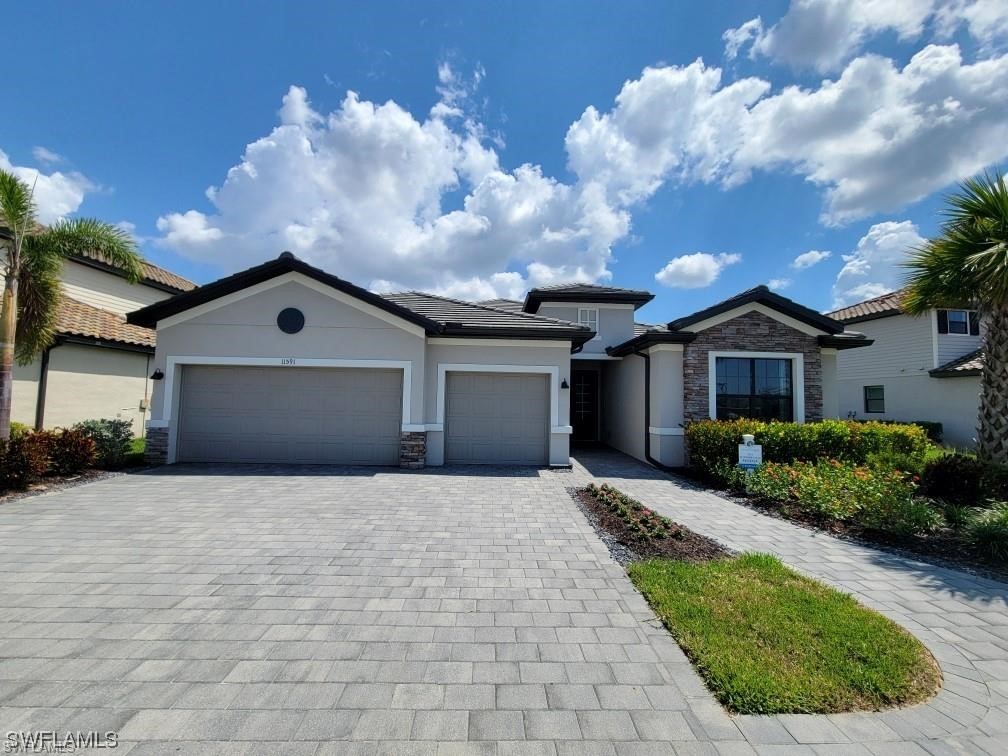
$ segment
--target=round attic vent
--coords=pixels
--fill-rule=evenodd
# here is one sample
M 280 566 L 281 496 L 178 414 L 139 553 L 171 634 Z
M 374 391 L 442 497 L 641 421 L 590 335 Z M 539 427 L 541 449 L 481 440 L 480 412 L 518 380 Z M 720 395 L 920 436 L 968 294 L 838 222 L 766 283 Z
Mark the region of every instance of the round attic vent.
M 295 308 L 285 308 L 277 315 L 277 326 L 284 332 L 288 334 L 293 334 L 297 333 L 303 329 L 305 322 L 304 314 L 299 310 Z

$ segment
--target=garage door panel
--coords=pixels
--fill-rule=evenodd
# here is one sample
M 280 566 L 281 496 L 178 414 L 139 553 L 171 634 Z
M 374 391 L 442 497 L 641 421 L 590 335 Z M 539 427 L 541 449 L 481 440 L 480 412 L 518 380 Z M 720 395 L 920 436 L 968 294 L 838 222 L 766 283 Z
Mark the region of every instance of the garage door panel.
M 447 377 L 447 394 L 445 456 L 447 462 L 468 463 L 545 464 L 547 459 L 548 417 L 548 385 L 546 375 L 498 373 L 449 373 Z
M 182 399 L 180 412 L 179 461 L 252 462 L 276 462 L 390 465 L 398 464 L 401 420 L 402 371 L 393 370 L 309 368 L 261 368 L 218 366 L 186 366 L 183 371 Z

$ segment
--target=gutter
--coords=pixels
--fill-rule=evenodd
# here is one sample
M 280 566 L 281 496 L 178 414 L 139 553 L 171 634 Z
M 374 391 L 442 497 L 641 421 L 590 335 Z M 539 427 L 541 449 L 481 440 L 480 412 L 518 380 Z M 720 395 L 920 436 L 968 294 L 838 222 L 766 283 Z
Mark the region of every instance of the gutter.
M 644 406 L 644 452 L 645 460 L 650 464 L 660 470 L 667 473 L 672 473 L 677 472 L 677 468 L 666 465 L 660 462 L 651 455 L 650 426 L 650 400 L 651 396 L 650 383 L 651 368 L 650 363 L 650 355 L 644 352 L 636 351 L 632 353 L 644 359 L 645 369 L 645 376 L 644 381 L 645 385 Z
M 42 351 L 40 368 L 39 381 L 37 391 L 35 417 L 35 430 L 39 431 L 43 429 L 47 389 L 47 383 L 49 368 L 51 350 L 60 345 L 61 341 L 57 340 L 56 342 L 47 347 Z

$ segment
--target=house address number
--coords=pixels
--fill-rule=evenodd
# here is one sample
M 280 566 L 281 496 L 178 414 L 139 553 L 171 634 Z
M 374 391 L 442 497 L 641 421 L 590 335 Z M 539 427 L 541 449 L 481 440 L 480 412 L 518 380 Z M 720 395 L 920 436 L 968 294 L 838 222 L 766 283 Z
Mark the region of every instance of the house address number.
M 280 364 L 283 366 L 292 366 L 296 365 L 296 359 L 292 357 L 285 357 L 280 359 Z

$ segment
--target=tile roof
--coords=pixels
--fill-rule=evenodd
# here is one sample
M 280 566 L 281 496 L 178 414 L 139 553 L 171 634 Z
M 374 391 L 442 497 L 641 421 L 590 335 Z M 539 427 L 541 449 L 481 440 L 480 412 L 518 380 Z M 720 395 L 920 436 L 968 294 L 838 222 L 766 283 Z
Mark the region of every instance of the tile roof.
M 181 292 L 189 291 L 196 288 L 197 284 L 145 260 L 141 262 L 141 272 L 143 281 L 160 285 Z M 86 261 L 96 262 L 113 269 L 101 254 L 93 251 L 82 251 L 77 253 L 72 257 L 82 258 Z
M 387 300 L 436 322 L 447 325 L 454 324 L 470 328 L 509 329 L 526 329 L 532 331 L 567 333 L 574 331 L 590 333 L 589 329 L 567 321 L 481 304 L 472 303 L 415 291 L 381 295 Z
M 929 372 L 930 376 L 941 378 L 979 375 L 983 369 L 984 361 L 984 357 L 982 348 L 944 364 Z
M 59 302 L 56 326 L 56 333 L 64 335 L 77 336 L 148 347 L 155 347 L 155 330 L 127 324 L 124 316 L 89 305 L 69 297 L 64 294 Z
M 543 302 L 553 301 L 572 302 L 632 303 L 635 310 L 654 299 L 654 294 L 646 291 L 582 283 L 565 283 L 533 288 L 527 292 L 523 305 L 523 311 L 535 313 Z
M 661 326 L 653 325 L 635 322 L 633 325 L 633 330 L 634 336 L 638 336 L 648 332 L 666 330 Z
M 896 290 L 871 299 L 842 308 L 829 313 L 829 317 L 844 323 L 856 323 L 896 315 L 901 312 L 900 301 L 902 290 Z
M 522 302 L 517 300 L 503 299 L 492 299 L 478 302 L 480 305 L 516 312 L 522 311 Z

